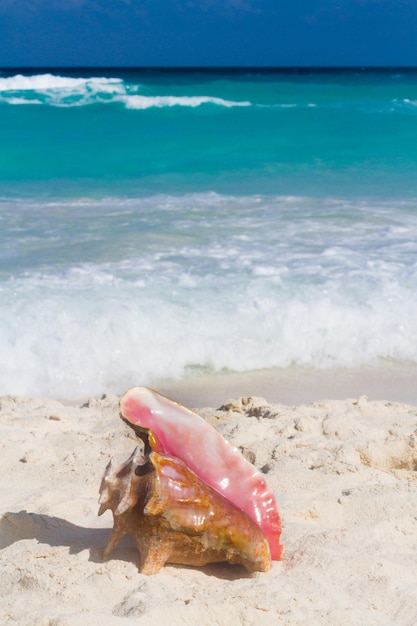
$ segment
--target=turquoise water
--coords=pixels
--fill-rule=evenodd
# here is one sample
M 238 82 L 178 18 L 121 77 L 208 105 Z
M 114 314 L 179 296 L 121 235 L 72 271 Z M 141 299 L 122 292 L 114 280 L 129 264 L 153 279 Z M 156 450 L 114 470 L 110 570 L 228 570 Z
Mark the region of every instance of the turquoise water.
M 75 78 L 46 74 L 32 77 L 0 76 L 1 136 L 1 182 L 7 194 L 41 192 L 48 195 L 128 193 L 139 194 L 211 190 L 222 192 L 293 194 L 295 190 L 304 194 L 415 194 L 417 190 L 415 172 L 417 161 L 417 73 L 366 72 L 287 74 L 146 73 L 124 72 L 121 76 L 93 77 L 91 72 Z
M 417 363 L 417 71 L 273 72 L 88 70 L 23 72 L 12 71 L 0 73 L 0 352 L 0 393 L 42 393 L 65 397 L 122 390 L 132 384 L 154 384 L 169 377 L 180 379 L 197 373 L 299 366 L 322 368 L 362 365 L 386 360 Z

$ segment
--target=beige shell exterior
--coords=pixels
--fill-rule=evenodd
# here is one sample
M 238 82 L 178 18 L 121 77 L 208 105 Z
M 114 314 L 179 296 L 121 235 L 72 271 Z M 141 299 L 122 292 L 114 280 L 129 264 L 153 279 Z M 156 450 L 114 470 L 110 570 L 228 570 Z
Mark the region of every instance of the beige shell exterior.
M 268 543 L 262 532 L 248 516 L 207 485 L 178 459 L 152 452 L 145 458 L 137 447 L 127 461 L 117 468 L 112 460 L 106 468 L 100 487 L 100 515 L 109 509 L 113 512 L 114 526 L 105 551 L 107 556 L 125 534 L 131 535 L 139 551 L 141 559 L 140 572 L 146 574 L 155 574 L 167 563 L 201 566 L 209 563 L 226 561 L 230 563 L 243 565 L 249 572 L 266 571 L 272 567 Z

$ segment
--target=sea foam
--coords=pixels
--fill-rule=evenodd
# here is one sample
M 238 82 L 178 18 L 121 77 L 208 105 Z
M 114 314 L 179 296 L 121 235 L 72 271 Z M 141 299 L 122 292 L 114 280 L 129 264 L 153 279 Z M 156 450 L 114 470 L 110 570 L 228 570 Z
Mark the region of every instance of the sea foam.
M 417 223 L 411 204 L 375 205 L 330 199 L 204 194 L 192 194 L 178 197 L 161 195 L 146 198 L 20 205 L 20 222 L 12 205 L 2 204 L 4 223 L 13 220 L 14 232 L 1 231 L 1 247 L 10 269 L 0 282 L 1 332 L 0 393 L 39 394 L 66 397 L 120 391 L 132 384 L 156 384 L 164 378 L 180 378 L 194 371 L 243 371 L 273 367 L 351 367 L 386 359 L 417 363 L 417 273 L 415 233 Z

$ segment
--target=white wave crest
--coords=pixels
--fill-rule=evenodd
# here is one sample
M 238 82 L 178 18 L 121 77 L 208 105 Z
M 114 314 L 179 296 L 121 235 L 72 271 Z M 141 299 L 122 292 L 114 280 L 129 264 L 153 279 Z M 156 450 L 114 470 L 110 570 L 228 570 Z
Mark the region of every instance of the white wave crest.
M 403 102 L 407 107 L 407 105 L 413 107 L 417 107 L 417 101 L 411 100 L 407 98 L 405 98 L 404 100 L 403 98 Z
M 222 98 L 209 96 L 144 95 L 139 93 L 141 86 L 136 84 L 127 84 L 120 78 L 109 78 L 101 77 L 79 78 L 67 77 L 50 74 L 41 74 L 29 76 L 19 75 L 8 77 L 0 77 L 0 102 L 13 105 L 18 104 L 40 104 L 63 107 L 82 106 L 100 103 L 123 104 L 126 108 L 143 110 L 154 107 L 159 108 L 179 106 L 193 108 L 207 104 L 226 107 L 245 106 L 250 106 L 251 102 L 245 101 L 238 102 L 226 100 Z
M 0 77 L 0 92 L 11 91 L 36 91 L 43 92 L 51 90 L 77 90 L 88 87 L 108 91 L 113 91 L 115 87 L 122 85 L 122 80 L 115 78 L 78 78 L 66 77 L 50 74 L 43 74 L 30 76 L 18 75 L 10 77 Z
M 179 106 L 190 107 L 194 108 L 204 104 L 212 104 L 225 107 L 246 106 L 251 106 L 251 103 L 247 101 L 238 102 L 225 100 L 221 98 L 205 96 L 184 96 L 180 97 L 176 96 L 148 96 L 134 95 L 123 98 L 123 100 L 127 108 L 136 109 L 145 109 L 153 107 L 159 107 L 157 108 Z

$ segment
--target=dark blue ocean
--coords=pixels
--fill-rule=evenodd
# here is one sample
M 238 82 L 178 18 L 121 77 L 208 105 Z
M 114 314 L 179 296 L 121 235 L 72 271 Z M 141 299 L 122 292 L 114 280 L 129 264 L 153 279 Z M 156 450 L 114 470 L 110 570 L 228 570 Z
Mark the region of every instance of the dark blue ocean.
M 158 385 L 166 379 L 179 380 L 222 372 L 244 372 L 274 368 L 346 368 L 383 363 L 417 364 L 417 70 L 282 71 L 240 70 L 53 70 L 1 71 L 0 78 L 0 392 L 63 397 L 122 391 L 134 384 Z

